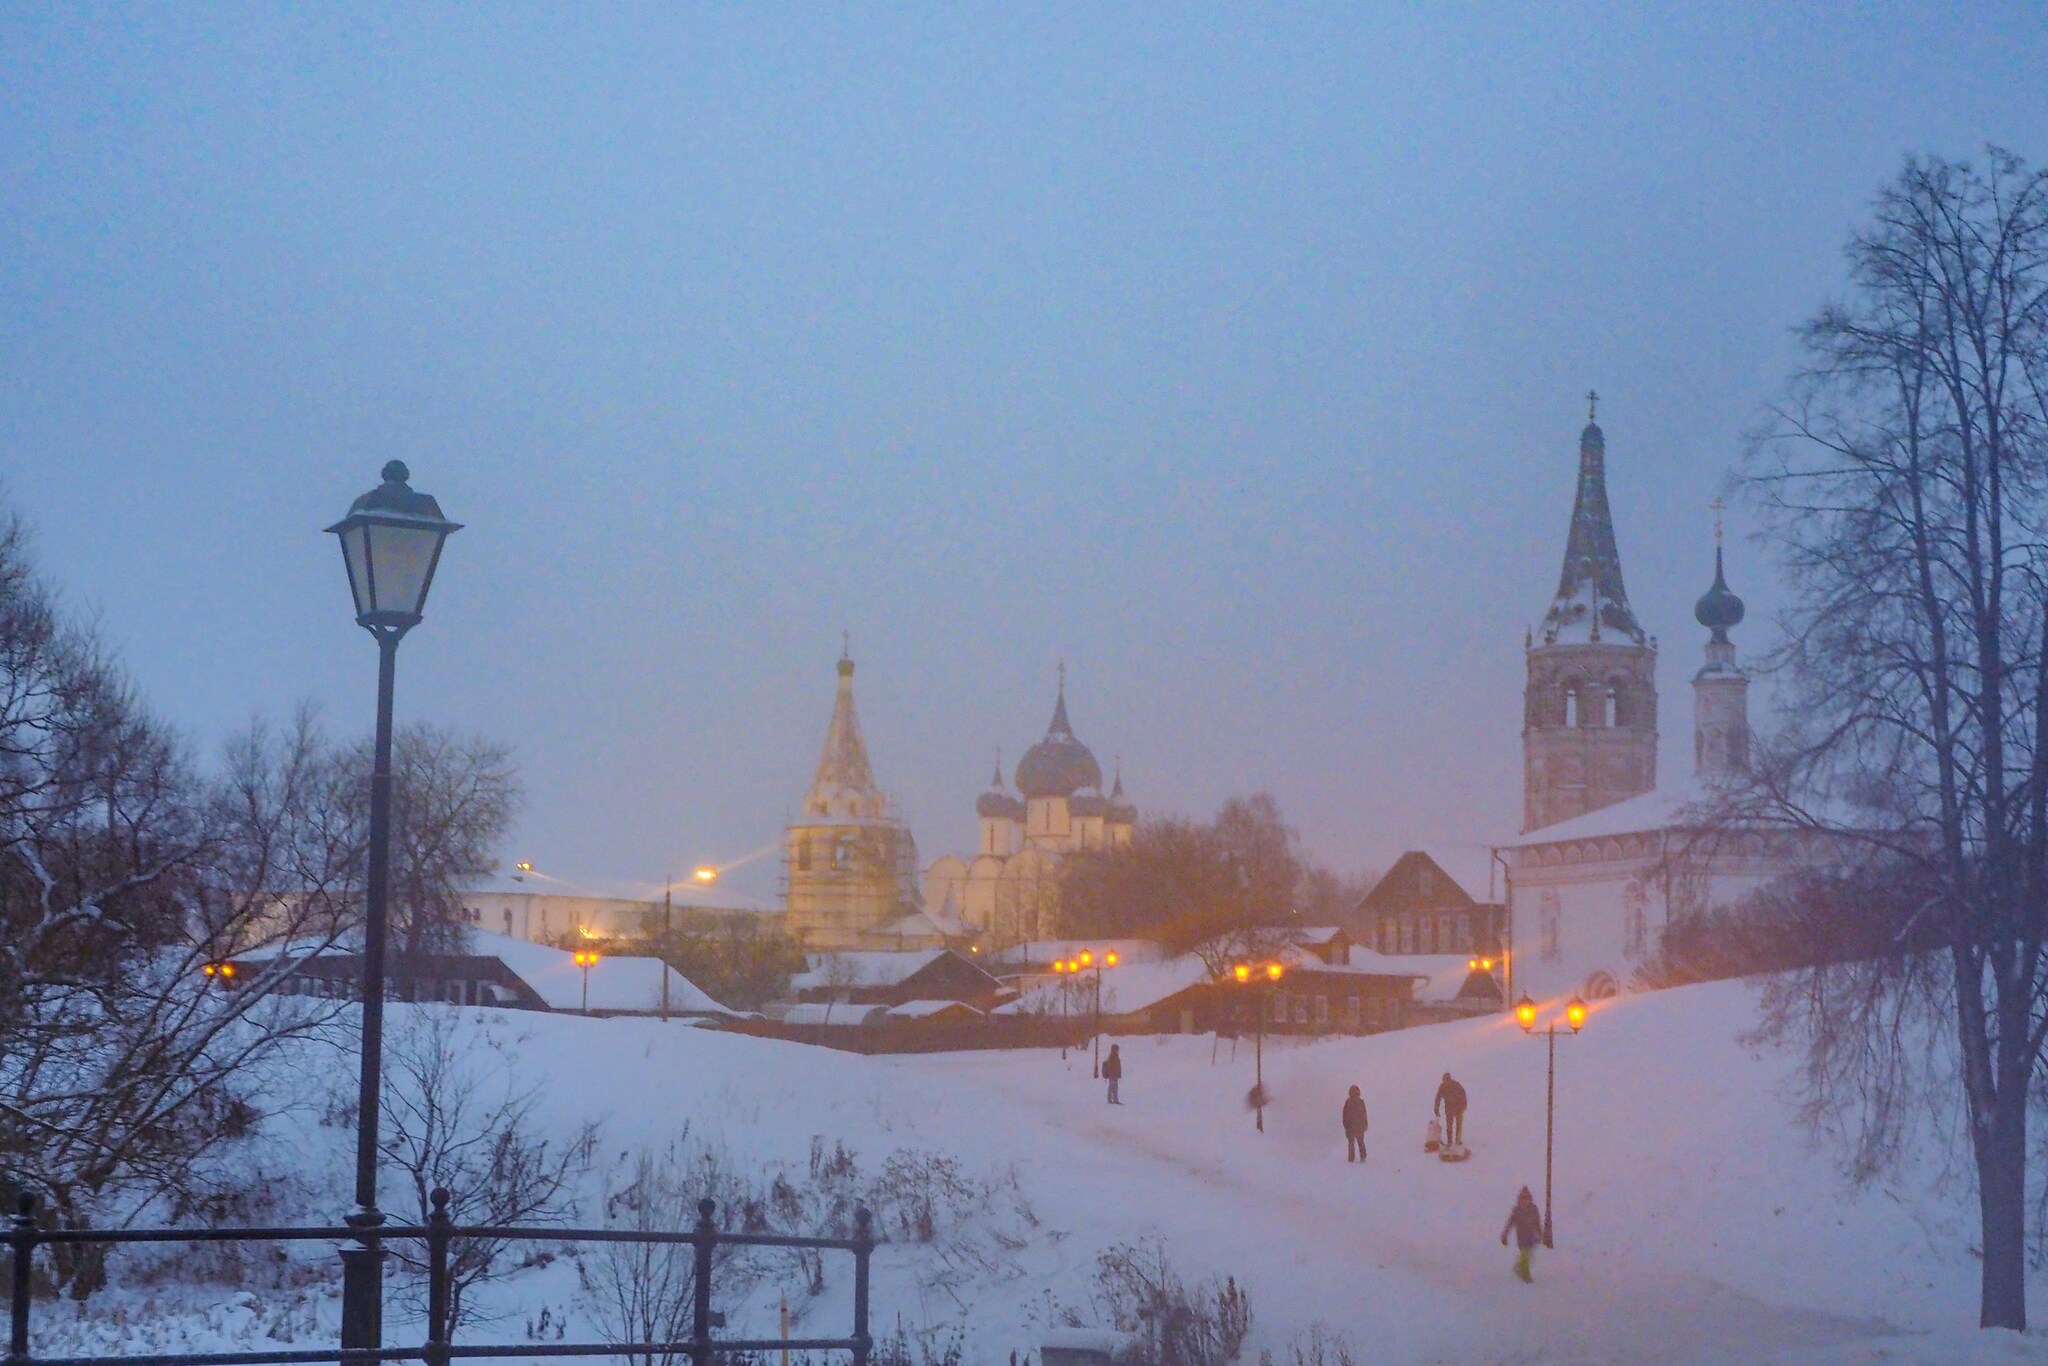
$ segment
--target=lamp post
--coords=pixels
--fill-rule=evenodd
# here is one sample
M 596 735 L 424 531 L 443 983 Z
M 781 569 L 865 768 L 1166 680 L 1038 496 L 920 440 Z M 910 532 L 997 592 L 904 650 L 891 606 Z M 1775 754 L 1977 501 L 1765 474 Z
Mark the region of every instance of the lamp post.
M 1255 1085 L 1253 1094 L 1256 1117 L 1255 1128 L 1263 1134 L 1263 1111 L 1265 1096 L 1263 1085 L 1262 1050 L 1264 1023 L 1269 1010 L 1272 984 L 1277 983 L 1283 972 L 1283 966 L 1277 961 L 1269 961 L 1255 969 L 1252 964 L 1240 963 L 1233 966 L 1233 977 L 1240 986 L 1262 981 L 1265 989 L 1255 1002 Z
M 1545 1249 L 1554 1248 L 1554 1232 L 1552 1216 L 1552 1182 L 1554 1125 L 1556 1017 L 1552 1016 L 1542 1036 L 1548 1041 L 1548 1061 L 1546 1094 L 1545 1185 L 1542 1237 Z M 1525 993 L 1515 1005 L 1515 1015 L 1525 1033 L 1533 1035 L 1539 1007 Z M 1566 1037 L 1576 1036 L 1586 1020 L 1587 1006 L 1575 994 L 1566 1004 L 1564 1012 L 1570 1030 Z
M 1115 951 L 1107 951 L 1099 960 L 1092 951 L 1084 949 L 1069 966 L 1070 970 L 1092 972 L 1092 989 L 1090 1021 L 1093 1056 L 1092 1075 L 1100 1079 L 1100 1034 L 1099 1030 L 1102 977 L 1103 969 L 1116 967 L 1120 958 Z
M 1052 965 L 1053 970 L 1060 980 L 1062 1005 L 1061 1056 L 1063 1063 L 1067 1058 L 1068 1050 L 1069 1004 L 1071 979 L 1070 975 L 1075 969 L 1075 965 L 1067 959 L 1056 959 Z
M 587 1016 L 589 1012 L 588 1003 L 589 970 L 601 960 L 601 955 L 595 950 L 578 950 L 573 955 L 573 962 L 582 970 L 582 996 L 581 1013 Z
M 381 1348 L 381 1278 L 383 1253 L 375 1230 L 385 1221 L 377 1206 L 377 1166 L 390 838 L 392 719 L 396 648 L 406 632 L 419 623 L 445 539 L 460 527 L 445 519 L 435 498 L 410 489 L 408 467 L 396 459 L 383 466 L 381 485 L 355 500 L 346 517 L 326 530 L 340 539 L 358 624 L 371 633 L 380 650 L 363 935 L 362 1012 L 355 1203 L 344 1221 L 359 1234 L 356 1246 L 343 1249 L 342 1348 Z

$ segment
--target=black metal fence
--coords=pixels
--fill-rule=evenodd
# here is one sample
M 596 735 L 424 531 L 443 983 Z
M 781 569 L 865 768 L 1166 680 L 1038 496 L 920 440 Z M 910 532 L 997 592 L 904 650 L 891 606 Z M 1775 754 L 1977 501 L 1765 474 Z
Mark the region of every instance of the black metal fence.
M 38 1357 L 30 1354 L 34 1259 L 38 1248 L 57 1245 L 235 1242 L 359 1242 L 363 1231 L 347 1227 L 107 1230 L 42 1229 L 37 1226 L 33 1195 L 23 1194 L 5 1238 L 12 1252 L 10 1328 L 4 1366 L 292 1366 L 296 1363 L 373 1363 L 418 1360 L 436 1366 L 462 1360 L 505 1358 L 688 1357 L 693 1366 L 711 1366 L 719 1354 L 778 1351 L 846 1351 L 855 1366 L 867 1366 L 873 1343 L 869 1331 L 869 1273 L 874 1240 L 870 1211 L 857 1207 L 853 1237 L 835 1238 L 721 1232 L 715 1225 L 716 1203 L 702 1199 L 694 1230 L 583 1229 L 548 1227 L 457 1226 L 447 1213 L 448 1192 L 437 1189 L 426 1225 L 379 1227 L 376 1241 L 416 1240 L 424 1244 L 428 1280 L 427 1339 L 418 1346 L 76 1357 Z M 455 1345 L 450 1341 L 450 1248 L 468 1237 L 566 1243 L 609 1242 L 693 1246 L 695 1271 L 691 1337 L 682 1341 L 619 1343 L 546 1343 Z M 843 1338 L 720 1339 L 711 1335 L 723 1319 L 712 1311 L 713 1254 L 727 1247 L 767 1247 L 846 1251 L 854 1257 L 852 1334 Z

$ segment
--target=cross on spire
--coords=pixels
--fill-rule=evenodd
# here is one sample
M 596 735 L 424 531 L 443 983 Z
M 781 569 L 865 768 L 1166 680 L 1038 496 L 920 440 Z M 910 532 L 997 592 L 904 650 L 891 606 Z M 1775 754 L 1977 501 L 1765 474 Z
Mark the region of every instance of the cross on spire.
M 1722 497 L 1717 496 L 1710 505 L 1714 515 L 1714 537 L 1717 548 L 1721 546 L 1723 539 L 1723 514 L 1725 503 Z
M 1599 397 L 1596 391 L 1589 389 L 1587 396 L 1589 407 L 1589 422 L 1596 420 L 1597 403 Z

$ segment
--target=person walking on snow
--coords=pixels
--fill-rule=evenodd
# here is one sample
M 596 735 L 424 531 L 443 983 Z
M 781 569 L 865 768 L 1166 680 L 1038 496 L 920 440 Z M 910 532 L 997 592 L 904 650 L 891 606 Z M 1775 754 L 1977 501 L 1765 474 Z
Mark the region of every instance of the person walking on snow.
M 1366 1156 L 1365 1136 L 1368 1126 L 1367 1109 L 1359 1086 L 1352 1085 L 1342 1108 L 1342 1123 L 1347 1139 L 1347 1162 L 1363 1162 Z
M 1514 1274 L 1524 1282 L 1532 1283 L 1531 1260 L 1534 1249 L 1541 1239 L 1542 1216 L 1527 1185 L 1521 1188 L 1499 1240 L 1505 1247 L 1510 1231 L 1515 1234 L 1519 1256 L 1514 1266 Z
M 1112 1044 L 1108 1055 L 1103 1061 L 1101 1067 L 1101 1075 L 1107 1082 L 1107 1100 L 1110 1105 L 1120 1105 L 1119 1086 L 1123 1071 L 1119 1045 Z
M 1445 1072 L 1435 1096 L 1432 1114 L 1442 1112 L 1445 1123 L 1444 1141 L 1448 1147 L 1462 1143 L 1462 1120 L 1467 1107 L 1467 1093 L 1449 1072 Z

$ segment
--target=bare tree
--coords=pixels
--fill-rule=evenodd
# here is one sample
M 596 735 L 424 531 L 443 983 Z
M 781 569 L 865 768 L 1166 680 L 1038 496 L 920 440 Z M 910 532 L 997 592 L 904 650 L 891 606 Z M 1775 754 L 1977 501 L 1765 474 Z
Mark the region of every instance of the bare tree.
M 1851 292 L 1804 327 L 1809 364 L 1752 448 L 1747 475 L 1797 594 L 1783 657 L 1797 719 L 1763 773 L 1766 805 L 1777 820 L 1868 851 L 1869 863 L 1913 895 L 1903 915 L 1889 908 L 1891 940 L 1855 966 L 1828 962 L 1787 986 L 1778 1019 L 1806 1022 L 1815 1077 L 1860 1095 L 1865 1155 L 1878 1154 L 1928 1075 L 1912 1019 L 1941 1021 L 1954 1039 L 1979 1191 L 1983 1257 L 1981 1322 L 2023 1329 L 2028 1100 L 2048 1027 L 2048 545 L 2048 177 L 1994 148 L 1981 168 L 1935 158 L 1910 160 L 1848 247 Z
M 1060 886 L 1062 927 L 1067 934 L 1111 937 L 1140 936 L 1155 939 L 1177 952 L 1200 952 L 1214 973 L 1243 957 L 1269 954 L 1285 943 L 1298 920 L 1294 907 L 1306 874 L 1295 832 L 1286 825 L 1273 798 L 1258 794 L 1229 800 L 1210 824 L 1175 818 L 1140 823 L 1127 849 L 1080 852 L 1062 863 Z
M 386 1045 L 383 1152 L 409 1185 L 423 1224 L 431 1214 L 433 1190 L 449 1191 L 448 1213 L 458 1226 L 497 1227 L 561 1223 L 575 1212 L 575 1184 L 588 1169 L 598 1129 L 587 1123 L 569 1138 L 542 1132 L 539 1085 L 521 1085 L 503 1042 L 493 1034 L 480 1039 L 462 1012 L 436 1008 L 411 1011 Z M 469 1234 L 452 1242 L 449 1255 L 450 1329 L 481 1321 L 484 1316 L 469 1294 L 478 1285 L 511 1276 L 536 1263 L 538 1244 Z M 394 1256 L 418 1277 L 426 1275 L 424 1250 L 412 1244 L 393 1244 Z
M 201 1160 L 219 1140 L 244 1129 L 256 1115 L 247 1089 L 260 1059 L 283 1040 L 320 1028 L 329 1007 L 274 997 L 280 972 L 209 976 L 203 969 L 284 926 L 270 903 L 273 874 L 308 878 L 316 894 L 342 893 L 354 861 L 307 831 L 303 754 L 254 734 L 230 749 L 226 771 L 211 781 L 198 777 L 89 636 L 66 625 L 30 568 L 21 525 L 0 522 L 0 1186 L 35 1192 L 51 1221 L 75 1224 L 132 1216 L 154 1198 L 196 1195 Z M 95 1289 L 97 1259 L 83 1254 L 59 1270 L 76 1294 Z
M 393 756 L 393 885 L 391 933 L 401 980 L 412 977 L 408 968 L 420 955 L 457 949 L 462 921 L 459 889 L 496 868 L 498 846 L 524 801 L 511 750 L 494 740 L 425 723 L 402 726 L 395 737 Z M 372 753 L 366 744 L 353 757 L 361 778 L 360 792 L 366 804 Z

